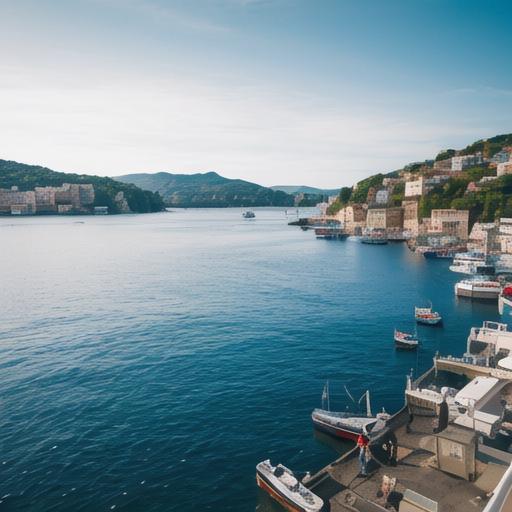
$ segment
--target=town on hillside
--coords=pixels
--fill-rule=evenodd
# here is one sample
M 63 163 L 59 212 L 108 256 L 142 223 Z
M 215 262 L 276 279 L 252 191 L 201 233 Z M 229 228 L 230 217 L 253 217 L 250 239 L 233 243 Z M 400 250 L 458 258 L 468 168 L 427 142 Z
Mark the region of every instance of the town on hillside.
M 478 251 L 486 254 L 497 252 L 510 256 L 507 266 L 512 269 L 512 218 L 512 203 L 507 178 L 512 172 L 512 145 L 506 145 L 489 157 L 481 151 L 470 154 L 461 154 L 452 150 L 441 152 L 435 160 L 410 164 L 399 171 L 385 175 L 377 175 L 360 182 L 350 189 L 342 189 L 340 195 L 329 197 L 329 201 L 319 204 L 320 216 L 309 221 L 316 225 L 340 226 L 344 235 L 353 235 L 365 237 L 371 240 L 407 241 L 410 248 L 418 252 L 450 255 L 465 251 Z
M 65 183 L 61 186 L 57 187 L 52 186 L 36 187 L 32 190 L 22 191 L 16 186 L 6 189 L 0 188 L 0 215 L 13 215 L 70 214 L 93 214 L 100 215 L 109 213 L 108 206 L 94 206 L 95 196 L 94 186 L 90 184 L 77 184 Z M 115 200 L 121 211 L 126 212 L 130 211 L 122 190 L 116 195 Z

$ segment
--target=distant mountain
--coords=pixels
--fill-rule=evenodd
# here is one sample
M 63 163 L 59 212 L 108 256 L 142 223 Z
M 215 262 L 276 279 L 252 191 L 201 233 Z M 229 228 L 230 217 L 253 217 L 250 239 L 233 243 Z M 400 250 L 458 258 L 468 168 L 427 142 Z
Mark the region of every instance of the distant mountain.
M 54 171 L 45 167 L 25 164 L 0 159 L 0 188 L 9 188 L 16 185 L 22 191 L 32 190 L 36 187 L 54 186 L 59 188 L 63 183 L 80 184 L 92 184 L 95 192 L 94 206 L 109 206 L 109 213 L 120 213 L 119 200 L 115 200 L 117 195 L 122 191 L 131 212 L 140 213 L 163 211 L 165 205 L 159 195 L 130 184 L 121 183 L 110 178 L 87 175 L 81 175 Z
M 280 185 L 276 186 L 271 186 L 270 189 L 278 191 L 282 191 L 288 194 L 296 195 L 302 193 L 309 194 L 322 195 L 326 195 L 330 196 L 339 194 L 340 190 L 339 188 L 335 189 L 322 189 L 314 187 L 304 186 L 293 186 Z
M 129 183 L 160 194 L 168 206 L 181 207 L 243 207 L 266 206 L 293 206 L 295 197 L 282 191 L 275 190 L 242 180 L 225 178 L 215 172 L 199 173 L 189 175 L 164 172 L 159 172 L 154 174 L 144 173 L 119 176 L 114 179 L 125 183 Z

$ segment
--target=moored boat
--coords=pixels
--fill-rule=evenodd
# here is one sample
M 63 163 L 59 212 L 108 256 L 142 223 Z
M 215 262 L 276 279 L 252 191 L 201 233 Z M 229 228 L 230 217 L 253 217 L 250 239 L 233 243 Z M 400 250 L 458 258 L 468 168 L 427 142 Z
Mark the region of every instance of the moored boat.
M 437 312 L 432 310 L 432 306 L 427 308 L 415 307 L 415 318 L 417 323 L 428 325 L 439 325 L 442 321 L 441 315 Z
M 501 285 L 499 282 L 490 280 L 480 279 L 473 280 L 469 279 L 470 280 L 463 280 L 456 283 L 454 287 L 455 295 L 459 297 L 466 297 L 478 299 L 493 300 L 497 300 L 501 292 Z
M 258 486 L 266 492 L 275 500 L 287 510 L 293 512 L 320 512 L 324 506 L 323 500 L 308 489 L 296 478 L 292 471 L 280 464 L 274 467 L 268 459 L 256 465 L 256 478 Z
M 495 266 L 489 263 L 485 254 L 474 252 L 467 252 L 465 253 L 457 253 L 454 257 L 452 264 L 449 269 L 454 272 L 473 275 L 494 275 L 495 271 Z
M 508 319 L 508 317 L 512 315 L 512 286 L 508 285 L 503 288 L 498 300 L 499 313 L 503 316 Z
M 427 250 L 422 252 L 423 256 L 427 259 L 453 259 L 453 258 L 455 254 L 453 250 L 445 249 L 433 249 L 431 250 Z
M 397 349 L 408 350 L 412 350 L 416 349 L 419 345 L 419 341 L 417 335 L 404 332 L 400 331 L 395 328 L 394 332 L 394 336 L 395 346 Z

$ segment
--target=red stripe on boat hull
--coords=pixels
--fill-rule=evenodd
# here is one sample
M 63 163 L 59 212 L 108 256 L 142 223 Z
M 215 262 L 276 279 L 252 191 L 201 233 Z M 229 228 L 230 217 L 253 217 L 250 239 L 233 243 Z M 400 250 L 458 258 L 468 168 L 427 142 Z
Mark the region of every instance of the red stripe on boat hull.
M 281 494 L 267 483 L 259 474 L 256 474 L 256 478 L 258 486 L 268 494 L 276 501 L 287 510 L 291 512 L 304 512 L 303 508 L 299 506 L 294 506 L 287 501 Z

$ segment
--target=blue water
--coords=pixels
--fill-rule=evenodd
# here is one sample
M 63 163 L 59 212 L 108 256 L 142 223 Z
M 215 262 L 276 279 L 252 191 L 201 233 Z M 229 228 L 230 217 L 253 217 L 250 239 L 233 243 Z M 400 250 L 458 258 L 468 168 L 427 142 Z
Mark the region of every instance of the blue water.
M 497 306 L 455 300 L 452 284 L 460 277 L 448 271 L 446 261 L 428 261 L 409 252 L 405 245 L 370 246 L 350 241 L 317 241 L 312 233 L 288 226 L 282 209 L 256 209 L 256 220 L 243 220 L 239 210 L 186 210 L 141 216 L 0 218 L 0 511 L 251 511 L 272 509 L 255 487 L 254 464 L 268 456 L 299 471 L 316 470 L 337 456 L 329 444 L 313 435 L 309 414 L 318 405 L 325 380 L 331 380 L 331 406 L 342 410 L 348 403 L 343 384 L 357 397 L 370 387 L 374 407 L 394 411 L 402 405 L 405 374 L 429 368 L 434 352 L 462 354 L 469 328 L 487 319 L 498 319 Z M 444 328 L 419 328 L 422 347 L 418 354 L 394 352 L 392 337 L 394 326 L 413 329 L 413 306 L 430 301 L 445 316 Z

